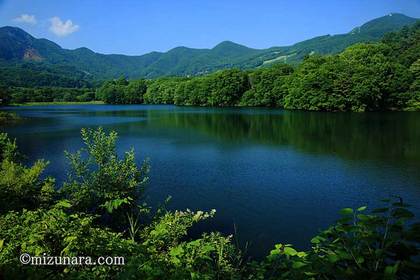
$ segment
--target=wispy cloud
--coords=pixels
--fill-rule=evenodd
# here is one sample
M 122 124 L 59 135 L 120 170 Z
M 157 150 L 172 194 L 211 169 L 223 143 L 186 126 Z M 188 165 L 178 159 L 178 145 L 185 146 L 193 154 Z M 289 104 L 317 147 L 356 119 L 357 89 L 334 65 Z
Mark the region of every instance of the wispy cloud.
M 50 19 L 50 23 L 51 23 L 49 30 L 56 35 L 62 37 L 66 36 L 79 30 L 79 25 L 74 24 L 71 20 L 63 21 L 58 17 L 56 16 Z
M 23 14 L 21 14 L 21 15 L 13 19 L 13 21 L 21 23 L 32 24 L 30 25 L 35 25 L 37 22 L 35 15 Z

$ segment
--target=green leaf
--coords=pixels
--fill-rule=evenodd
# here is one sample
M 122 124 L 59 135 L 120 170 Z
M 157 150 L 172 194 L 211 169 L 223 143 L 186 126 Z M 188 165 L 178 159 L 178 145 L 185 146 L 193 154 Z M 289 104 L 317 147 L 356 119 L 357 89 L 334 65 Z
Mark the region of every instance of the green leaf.
M 121 199 L 116 199 L 109 201 L 106 202 L 102 205 L 101 206 L 106 208 L 106 209 L 108 213 L 112 213 L 113 211 L 113 210 L 117 209 L 122 206 L 120 205 L 126 204 L 130 204 L 131 199 L 128 196 L 127 198 Z
M 352 258 L 350 254 L 344 251 L 338 251 L 337 253 L 340 258 L 342 259 L 346 259 L 348 260 Z
M 356 210 L 360 212 L 366 210 L 367 208 L 367 206 L 364 206 L 360 207 Z
M 294 262 L 293 262 L 292 266 L 294 269 L 298 269 L 306 265 L 305 263 L 298 261 Z
M 317 237 L 312 238 L 310 242 L 314 244 L 319 244 L 321 241 L 319 236 L 315 236 Z
M 361 256 L 360 256 L 356 258 L 356 262 L 359 264 L 363 263 L 364 262 L 364 258 Z
M 56 205 L 57 207 L 62 208 L 70 208 L 72 206 L 68 200 L 60 200 Z
M 298 252 L 297 255 L 298 257 L 302 258 L 307 256 L 307 253 L 303 252 Z
M 339 258 L 336 254 L 332 253 L 333 254 L 328 254 L 328 258 L 329 262 L 334 263 L 338 261 L 339 259 Z
M 294 249 L 291 247 L 285 247 L 284 250 L 284 254 L 286 255 L 293 256 L 297 254 L 298 252 Z
M 350 215 L 354 213 L 352 212 L 354 212 L 352 208 L 344 208 L 340 210 L 340 214 L 343 215 Z
M 283 246 L 283 244 L 279 243 L 280 244 L 275 244 L 275 248 L 277 249 L 281 249 Z
M 170 251 L 170 255 L 174 257 L 177 256 L 182 255 L 184 253 L 184 249 L 180 246 L 179 246 L 172 248 Z
M 384 271 L 385 276 L 392 276 L 396 274 L 398 270 L 398 263 L 393 266 L 387 266 Z

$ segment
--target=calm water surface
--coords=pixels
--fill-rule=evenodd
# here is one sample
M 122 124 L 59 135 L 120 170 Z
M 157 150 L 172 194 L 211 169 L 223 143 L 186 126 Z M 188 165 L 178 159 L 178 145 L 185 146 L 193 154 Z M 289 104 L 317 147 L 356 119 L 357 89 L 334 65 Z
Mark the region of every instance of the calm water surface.
M 241 241 L 251 241 L 250 254 L 259 257 L 267 253 L 275 243 L 290 243 L 301 249 L 307 248 L 311 237 L 337 219 L 337 211 L 342 208 L 366 205 L 370 208 L 380 206 L 377 199 L 396 194 L 401 195 L 414 206 L 414 211 L 420 214 L 420 113 L 372 113 L 364 114 L 295 112 L 265 109 L 215 109 L 167 106 L 55 105 L 8 108 L 24 117 L 25 121 L 15 126 L 0 127 L 0 131 L 5 131 L 16 138 L 21 150 L 31 159 L 44 158 L 51 161 L 47 171 L 61 181 L 65 179 L 66 164 L 63 150 L 74 151 L 81 147 L 80 128 L 102 126 L 108 130 L 115 130 L 120 136 L 119 151 L 123 152 L 131 147 L 135 147 L 138 163 L 148 156 L 151 161 L 151 179 L 147 192 L 149 202 L 155 205 L 162 201 L 170 194 L 173 198 L 169 208 L 176 209 L 217 209 L 216 218 L 200 226 L 199 230 L 216 230 L 232 234 L 235 223 Z

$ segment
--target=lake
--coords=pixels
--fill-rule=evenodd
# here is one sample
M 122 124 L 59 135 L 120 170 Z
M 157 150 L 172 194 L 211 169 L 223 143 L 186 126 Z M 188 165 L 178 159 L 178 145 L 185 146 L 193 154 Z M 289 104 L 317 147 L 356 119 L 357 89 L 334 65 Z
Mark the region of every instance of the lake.
M 66 178 L 64 149 L 73 152 L 82 147 L 80 128 L 103 126 L 107 130 L 115 130 L 119 135 L 118 150 L 122 152 L 134 147 L 139 164 L 146 157 L 150 158 L 151 167 L 150 180 L 147 191 L 147 199 L 153 206 L 163 202 L 168 195 L 172 196 L 169 209 L 217 210 L 216 217 L 207 223 L 198 226 L 195 230 L 218 230 L 228 234 L 233 233 L 235 224 L 239 239 L 243 245 L 246 240 L 250 241 L 249 253 L 258 258 L 268 253 L 274 243 L 290 243 L 301 249 L 309 248 L 311 237 L 335 221 L 341 208 L 366 205 L 370 208 L 381 206 L 380 199 L 399 194 L 413 206 L 416 214 L 420 214 L 420 113 L 398 112 L 376 113 L 331 113 L 288 111 L 276 109 L 248 108 L 206 108 L 146 105 L 50 105 L 6 108 L 26 118 L 23 122 L 13 126 L 4 126 L 0 128 L 16 138 L 21 151 L 29 157 L 29 162 L 41 157 L 51 161 L 46 173 L 57 177 L 60 182 Z

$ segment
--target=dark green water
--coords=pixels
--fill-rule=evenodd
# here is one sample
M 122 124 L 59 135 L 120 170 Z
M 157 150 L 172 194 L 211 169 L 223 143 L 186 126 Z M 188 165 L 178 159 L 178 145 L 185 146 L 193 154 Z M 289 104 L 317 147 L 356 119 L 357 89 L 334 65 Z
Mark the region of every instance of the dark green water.
M 115 130 L 120 134 L 119 148 L 121 152 L 134 146 L 139 163 L 145 157 L 151 157 L 151 181 L 147 192 L 149 203 L 156 204 L 162 202 L 170 194 L 173 198 L 169 208 L 176 209 L 217 209 L 217 217 L 207 224 L 199 226 L 200 230 L 217 230 L 231 234 L 236 223 L 240 240 L 251 241 L 250 253 L 255 256 L 266 254 L 275 243 L 291 243 L 300 248 L 307 248 L 311 237 L 337 219 L 337 211 L 342 208 L 366 205 L 370 208 L 380 205 L 377 200 L 393 195 L 401 195 L 414 206 L 414 211 L 419 214 L 420 202 L 420 113 L 369 113 L 363 114 L 294 112 L 264 109 L 218 109 L 165 106 L 134 106 L 70 105 L 66 106 L 44 106 L 8 108 L 25 117 L 25 121 L 15 126 L 0 127 L 16 139 L 21 149 L 30 159 L 45 158 L 51 162 L 47 172 L 61 180 L 65 179 L 64 150 L 74 151 L 81 147 L 80 128 L 102 126 L 108 130 Z

